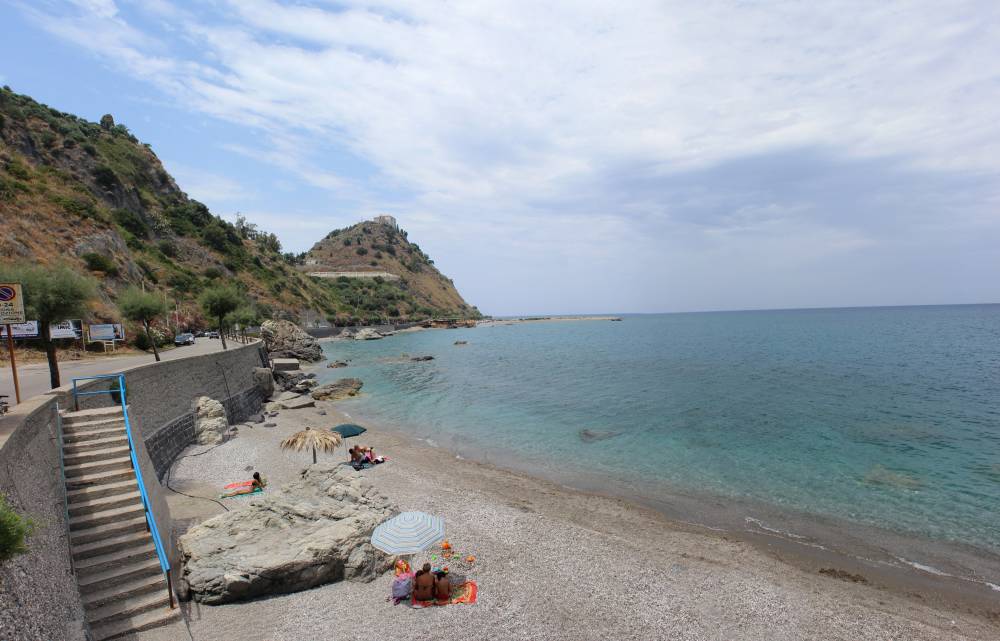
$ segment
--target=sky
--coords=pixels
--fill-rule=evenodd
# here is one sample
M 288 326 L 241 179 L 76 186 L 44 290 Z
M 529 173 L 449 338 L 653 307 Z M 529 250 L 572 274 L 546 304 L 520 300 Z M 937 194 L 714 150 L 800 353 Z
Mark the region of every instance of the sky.
M 280 238 L 286 251 L 305 251 L 329 231 L 381 213 L 393 214 L 471 303 L 490 314 L 646 312 L 845 306 L 1000 302 L 1000 3 L 991 0 L 759 2 L 741 0 L 493 2 L 207 0 L 0 0 L 0 82 L 51 106 L 94 120 L 108 112 L 154 149 L 184 191 L 228 220 L 240 213 Z

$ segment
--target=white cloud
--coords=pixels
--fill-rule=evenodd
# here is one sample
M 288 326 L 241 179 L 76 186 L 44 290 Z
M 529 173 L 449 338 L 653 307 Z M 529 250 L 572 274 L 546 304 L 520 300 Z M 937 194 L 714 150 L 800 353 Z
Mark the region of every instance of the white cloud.
M 767 278 L 776 261 L 793 269 L 818 257 L 856 254 L 906 240 L 928 249 L 935 221 L 997 233 L 995 208 L 1000 170 L 1000 83 L 1000 4 L 981 1 L 750 3 L 728 0 L 612 3 L 586 2 L 383 3 L 359 1 L 310 5 L 262 0 L 232 0 L 218 8 L 181 10 L 161 0 L 148 10 L 167 25 L 161 32 L 143 31 L 109 0 L 80 1 L 64 13 L 25 8 L 45 29 L 152 83 L 190 109 L 254 129 L 258 144 L 235 141 L 228 149 L 279 166 L 303 182 L 355 200 L 362 211 L 398 208 L 446 254 L 445 241 L 491 234 L 484 251 L 510 262 L 532 252 L 579 253 L 626 268 L 640 254 L 658 274 L 684 268 L 663 253 L 689 257 L 692 248 L 739 262 Z M 352 179 L 323 159 L 324 148 L 364 159 L 374 174 Z M 947 190 L 963 190 L 962 204 L 949 203 Z M 413 195 L 403 203 L 386 195 L 401 190 Z M 813 173 L 798 173 L 798 159 Z M 750 168 L 739 160 L 762 159 Z

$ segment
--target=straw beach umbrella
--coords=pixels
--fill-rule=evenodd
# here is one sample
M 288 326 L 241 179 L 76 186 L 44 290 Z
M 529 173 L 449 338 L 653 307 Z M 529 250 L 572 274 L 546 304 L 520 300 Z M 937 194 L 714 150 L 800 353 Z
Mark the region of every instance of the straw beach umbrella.
M 397 516 L 384 522 L 375 528 L 371 540 L 372 545 L 378 549 L 389 554 L 398 555 L 414 554 L 422 551 L 444 538 L 444 522 L 442 518 L 421 512 L 403 512 Z
M 308 427 L 303 431 L 297 432 L 288 438 L 282 441 L 280 445 L 281 449 L 291 449 L 297 451 L 302 451 L 308 449 L 312 450 L 314 465 L 317 461 L 316 450 L 318 449 L 328 453 L 333 451 L 337 447 L 342 444 L 343 439 L 339 433 L 315 430 Z

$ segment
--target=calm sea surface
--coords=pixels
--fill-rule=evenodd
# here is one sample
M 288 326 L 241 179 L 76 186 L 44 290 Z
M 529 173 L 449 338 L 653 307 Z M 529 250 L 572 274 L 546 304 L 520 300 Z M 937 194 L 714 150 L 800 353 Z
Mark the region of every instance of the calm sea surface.
M 364 395 L 341 406 L 353 415 L 369 417 L 470 457 L 511 461 L 557 478 L 574 479 L 583 474 L 655 499 L 658 492 L 688 491 L 746 500 L 925 537 L 965 543 L 994 552 L 1000 551 L 1000 305 L 709 313 L 625 316 L 623 322 L 545 322 L 402 334 L 380 341 L 327 343 L 327 357 L 351 360 L 350 368 L 320 371 L 325 380 L 351 375 L 365 380 Z M 412 363 L 401 355 L 434 355 L 434 361 Z

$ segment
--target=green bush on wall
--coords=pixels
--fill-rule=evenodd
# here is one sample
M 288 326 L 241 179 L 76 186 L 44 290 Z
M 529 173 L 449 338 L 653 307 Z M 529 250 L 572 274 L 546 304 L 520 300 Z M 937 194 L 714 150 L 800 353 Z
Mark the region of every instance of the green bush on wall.
M 0 495 L 0 564 L 16 555 L 27 551 L 25 540 L 34 530 L 34 525 L 30 519 L 18 515 L 10 506 L 3 495 Z

